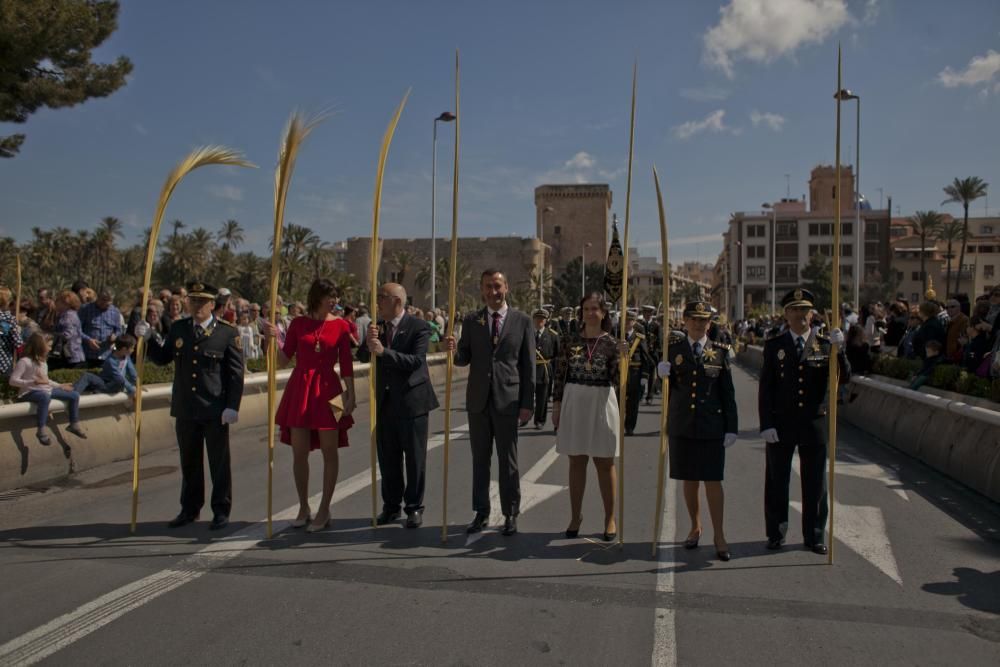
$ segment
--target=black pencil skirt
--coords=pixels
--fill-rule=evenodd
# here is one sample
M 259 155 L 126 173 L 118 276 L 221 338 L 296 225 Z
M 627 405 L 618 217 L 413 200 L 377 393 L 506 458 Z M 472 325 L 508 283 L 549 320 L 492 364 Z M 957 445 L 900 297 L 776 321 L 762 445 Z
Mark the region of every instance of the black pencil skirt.
M 671 436 L 669 440 L 670 477 L 679 480 L 704 481 L 723 481 L 725 458 L 724 439 L 699 439 Z

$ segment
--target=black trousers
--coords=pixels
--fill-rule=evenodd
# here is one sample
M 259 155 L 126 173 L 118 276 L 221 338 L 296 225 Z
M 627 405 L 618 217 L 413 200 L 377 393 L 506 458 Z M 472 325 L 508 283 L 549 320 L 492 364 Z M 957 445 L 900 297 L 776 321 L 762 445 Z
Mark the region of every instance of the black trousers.
M 497 412 L 491 403 L 484 412 L 477 413 L 469 412 L 469 427 L 473 465 L 473 510 L 477 513 L 489 514 L 491 509 L 489 488 L 491 475 L 490 471 L 495 440 L 497 449 L 499 491 L 502 513 L 506 516 L 518 516 L 521 496 L 517 458 L 518 414 L 501 414 Z
M 827 447 L 825 442 L 799 445 L 781 442 L 766 444 L 765 517 L 768 539 L 785 539 L 788 523 L 789 483 L 793 456 L 797 445 L 800 463 L 802 506 L 802 532 L 804 541 L 807 546 L 824 543 L 824 534 L 828 513 L 828 504 L 825 469 L 827 460 Z
M 535 424 L 539 424 L 544 425 L 547 420 L 548 407 L 551 385 L 548 375 L 545 371 L 538 371 L 542 366 L 536 366 L 536 370 L 545 380 L 543 383 L 535 382 L 535 403 L 533 420 Z
M 204 450 L 207 450 L 212 485 L 211 508 L 215 515 L 230 516 L 232 502 L 232 480 L 230 468 L 229 427 L 218 420 L 200 420 L 177 418 L 175 428 L 179 447 L 182 477 L 180 503 L 183 512 L 192 516 L 198 514 L 205 501 L 204 472 Z
M 426 459 L 429 422 L 427 413 L 411 418 L 395 416 L 390 402 L 386 401 L 382 406 L 376 428 L 378 461 L 381 474 L 381 491 L 384 511 L 398 512 L 403 502 L 406 513 L 424 509 L 423 501 L 425 489 Z
M 625 427 L 626 432 L 632 432 L 636 426 L 640 401 L 642 397 L 642 387 L 641 382 L 642 374 L 640 369 L 636 368 L 630 368 L 628 374 L 626 396 L 626 404 Z

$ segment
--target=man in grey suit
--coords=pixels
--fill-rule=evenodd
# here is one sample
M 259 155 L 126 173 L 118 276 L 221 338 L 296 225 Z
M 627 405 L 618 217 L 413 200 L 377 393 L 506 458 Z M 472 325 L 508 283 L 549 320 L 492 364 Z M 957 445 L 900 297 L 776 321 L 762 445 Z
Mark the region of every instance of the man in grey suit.
M 509 307 L 506 302 L 508 286 L 505 274 L 489 268 L 481 274 L 481 291 L 486 307 L 464 318 L 461 338 L 457 343 L 453 335 L 446 338 L 448 349 L 455 352 L 454 363 L 458 366 L 470 366 L 466 397 L 473 462 L 473 507 L 476 514 L 467 529 L 468 534 L 480 532 L 487 525 L 490 513 L 489 485 L 493 446 L 496 441 L 501 508 L 505 518 L 503 535 L 512 535 L 517 532 L 516 518 L 519 512 L 520 490 L 517 457 L 518 426 L 527 423 L 533 413 L 535 349 L 531 318 L 527 314 Z

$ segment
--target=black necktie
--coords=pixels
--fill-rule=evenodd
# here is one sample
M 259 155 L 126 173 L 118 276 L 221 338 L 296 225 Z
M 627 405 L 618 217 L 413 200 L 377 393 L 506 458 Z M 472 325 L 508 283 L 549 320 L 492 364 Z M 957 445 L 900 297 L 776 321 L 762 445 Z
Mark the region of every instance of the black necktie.
M 199 338 L 203 336 L 204 334 L 204 329 L 200 324 L 196 324 L 195 327 L 195 332 L 197 337 Z
M 797 353 L 800 357 L 804 349 L 804 339 L 800 336 L 796 336 L 796 345 Z
M 693 347 L 693 352 L 695 357 L 699 359 L 700 359 L 701 355 L 702 349 L 700 342 L 696 342 Z
M 499 339 L 500 323 L 500 318 L 501 316 L 499 312 L 493 312 L 492 315 L 492 334 L 493 346 L 497 345 Z
M 387 323 L 386 332 L 386 340 L 385 347 L 390 349 L 394 332 L 394 326 L 391 321 Z

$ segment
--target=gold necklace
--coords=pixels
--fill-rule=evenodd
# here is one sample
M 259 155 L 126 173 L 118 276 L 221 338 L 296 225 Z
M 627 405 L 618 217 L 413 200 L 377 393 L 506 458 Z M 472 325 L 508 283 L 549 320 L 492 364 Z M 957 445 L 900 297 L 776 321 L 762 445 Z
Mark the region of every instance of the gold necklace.
M 321 352 L 321 340 L 327 324 L 331 320 L 324 320 L 323 324 L 321 325 L 320 330 L 316 337 L 315 350 L 316 354 Z

